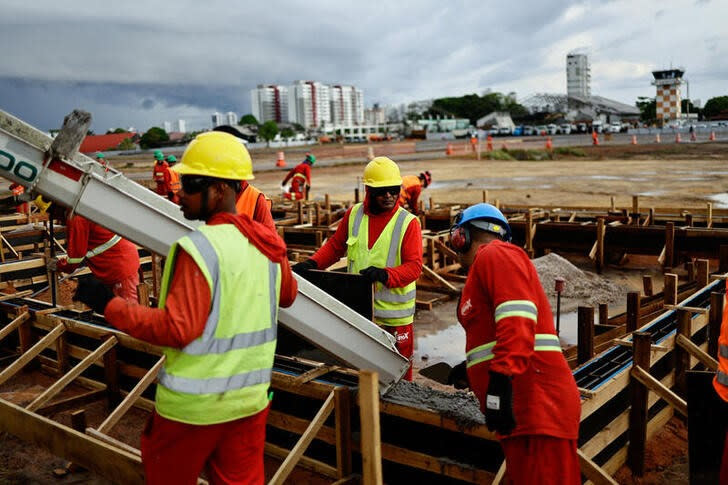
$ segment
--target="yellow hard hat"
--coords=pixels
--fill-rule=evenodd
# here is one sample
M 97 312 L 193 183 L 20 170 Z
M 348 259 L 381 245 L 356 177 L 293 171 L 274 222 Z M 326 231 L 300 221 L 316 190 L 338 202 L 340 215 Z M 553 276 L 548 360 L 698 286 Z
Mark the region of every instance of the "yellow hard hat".
M 401 185 L 402 181 L 399 168 L 397 164 L 387 157 L 381 156 L 373 159 L 368 163 L 364 170 L 363 182 L 366 186 L 373 187 L 387 187 Z
M 224 179 L 241 180 L 249 180 L 254 179 L 251 157 L 243 144 L 234 136 L 224 132 L 212 131 L 197 135 L 187 147 L 182 155 L 181 162 L 170 168 L 182 175 L 198 175 Z
M 34 201 L 41 214 L 45 214 L 48 209 L 52 204 L 52 202 L 50 201 L 45 201 L 42 197 L 41 195 L 38 195 Z

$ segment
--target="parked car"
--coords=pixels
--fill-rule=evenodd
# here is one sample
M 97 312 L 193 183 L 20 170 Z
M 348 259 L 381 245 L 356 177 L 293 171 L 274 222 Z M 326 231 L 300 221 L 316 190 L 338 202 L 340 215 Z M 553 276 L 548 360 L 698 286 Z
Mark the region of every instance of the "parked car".
M 538 125 L 534 128 L 536 129 L 536 133 L 534 134 L 544 136 L 547 134 L 547 126 L 545 125 Z
M 588 131 L 588 127 L 586 123 L 579 123 L 577 126 L 579 134 L 580 133 L 587 133 Z
M 571 125 L 569 124 L 562 124 L 559 129 L 561 134 L 570 134 L 571 132 Z
M 527 125 L 523 127 L 523 135 L 526 136 L 531 136 L 537 134 L 536 128 L 531 125 Z
M 523 135 L 524 127 L 523 125 L 518 125 L 516 126 L 515 126 L 512 132 L 512 135 L 515 136 L 521 136 Z
M 619 133 L 621 130 L 621 123 L 619 122 L 613 122 L 609 125 L 608 129 L 608 133 Z
M 596 120 L 592 122 L 592 126 L 591 131 L 598 133 L 602 133 L 604 132 L 604 128 L 601 120 Z
M 558 126 L 554 124 L 550 124 L 546 126 L 546 131 L 548 135 L 554 135 L 558 134 Z
M 504 136 L 512 135 L 511 134 L 512 132 L 510 127 L 500 127 L 498 130 L 498 134 Z

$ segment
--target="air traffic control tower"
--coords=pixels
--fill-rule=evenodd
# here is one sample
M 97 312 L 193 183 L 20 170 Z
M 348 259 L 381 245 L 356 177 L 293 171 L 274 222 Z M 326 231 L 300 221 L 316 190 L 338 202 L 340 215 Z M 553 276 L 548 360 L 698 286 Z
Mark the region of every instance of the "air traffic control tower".
M 683 82 L 684 68 L 680 68 L 658 71 L 653 71 L 654 81 L 651 83 L 656 86 L 656 116 L 659 121 L 665 122 L 677 119 L 681 117 L 681 94 L 680 87 Z

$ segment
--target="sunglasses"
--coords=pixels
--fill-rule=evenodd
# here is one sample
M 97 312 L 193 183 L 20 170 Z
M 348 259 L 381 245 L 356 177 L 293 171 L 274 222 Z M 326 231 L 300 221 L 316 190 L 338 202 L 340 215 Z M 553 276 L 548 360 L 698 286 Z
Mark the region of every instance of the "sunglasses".
M 370 192 L 373 197 L 385 196 L 387 194 L 394 196 L 400 195 L 400 186 L 392 186 L 389 187 L 370 188 Z
M 187 194 L 196 194 L 201 192 L 208 188 L 211 184 L 211 179 L 207 177 L 199 176 L 193 176 L 183 175 L 180 180 L 181 182 L 182 190 Z

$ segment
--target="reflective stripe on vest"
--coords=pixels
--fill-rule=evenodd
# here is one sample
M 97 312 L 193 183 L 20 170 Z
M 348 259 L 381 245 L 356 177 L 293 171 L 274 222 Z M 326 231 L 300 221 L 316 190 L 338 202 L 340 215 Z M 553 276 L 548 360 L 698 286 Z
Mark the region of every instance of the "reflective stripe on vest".
M 96 256 L 106 251 L 121 241 L 121 237 L 115 234 L 111 239 L 93 249 L 87 251 L 85 255 L 79 258 L 68 258 L 67 261 L 70 264 L 76 264 L 81 263 L 84 259 L 88 259 Z
M 728 386 L 728 375 L 719 370 L 717 373 L 716 378 L 717 382 L 725 386 Z
M 181 182 L 179 173 L 173 170 L 170 170 L 170 190 L 175 194 L 177 194 L 181 188 Z
M 496 307 L 494 316 L 495 318 L 495 322 L 498 323 L 501 319 L 509 317 L 516 316 L 532 319 L 534 323 L 537 321 L 538 311 L 535 303 L 528 300 L 510 300 L 502 303 Z
M 389 291 L 384 291 L 384 288 L 375 292 L 374 297 L 377 300 L 390 302 L 401 303 L 407 302 L 416 297 L 416 289 L 408 292 L 404 294 L 397 293 L 393 293 Z
M 302 178 L 304 182 L 307 182 L 307 178 L 304 174 L 300 173 L 293 173 L 295 174 L 291 177 L 294 178 Z
M 728 358 L 728 345 L 720 345 L 719 348 L 719 352 L 720 356 L 724 358 Z
M 186 378 L 167 374 L 163 368 L 159 373 L 159 379 L 161 384 L 170 389 L 189 394 L 198 394 L 221 393 L 228 391 L 270 382 L 272 374 L 272 369 L 260 369 L 228 377 L 218 378 L 196 379 Z
M 498 341 L 493 341 L 476 347 L 467 352 L 466 357 L 468 367 L 493 359 L 494 357 L 493 349 Z M 534 351 L 562 351 L 558 336 L 551 334 L 536 334 L 534 342 Z

